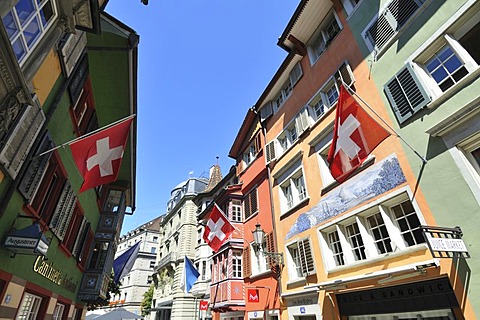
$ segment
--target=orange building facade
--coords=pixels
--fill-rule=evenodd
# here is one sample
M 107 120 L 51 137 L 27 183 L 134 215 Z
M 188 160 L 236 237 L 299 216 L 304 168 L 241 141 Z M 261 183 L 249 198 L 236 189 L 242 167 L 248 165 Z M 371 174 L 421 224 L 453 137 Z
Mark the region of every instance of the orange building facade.
M 349 1 L 311 0 L 301 1 L 279 40 L 278 45 L 287 51 L 288 55 L 254 106 L 265 132 L 264 163 L 258 165 L 256 172 L 266 171 L 270 186 L 275 229 L 277 245 L 275 250 L 284 253 L 285 266 L 281 273 L 281 286 L 278 291 L 281 308 L 281 319 L 301 320 L 328 319 L 415 319 L 474 319 L 470 304 L 464 295 L 465 289 L 457 280 L 456 260 L 435 258 L 429 248 L 423 230 L 424 226 L 436 226 L 435 220 L 418 185 L 419 169 L 412 170 L 406 159 L 403 142 L 393 134 L 383 141 L 345 182 L 339 184 L 331 176 L 326 159 L 332 142 L 334 117 L 341 83 L 351 88 L 357 101 L 373 118 L 389 131 L 391 122 L 378 89 L 370 76 L 371 61 L 365 59 L 348 25 L 345 3 Z M 255 169 L 254 164 L 245 171 L 243 188 L 249 184 L 250 171 Z M 252 227 L 247 219 L 244 225 L 246 240 Z M 251 142 L 251 135 L 245 134 L 243 140 Z M 260 208 L 259 218 L 267 219 Z M 259 198 L 259 207 L 266 207 Z

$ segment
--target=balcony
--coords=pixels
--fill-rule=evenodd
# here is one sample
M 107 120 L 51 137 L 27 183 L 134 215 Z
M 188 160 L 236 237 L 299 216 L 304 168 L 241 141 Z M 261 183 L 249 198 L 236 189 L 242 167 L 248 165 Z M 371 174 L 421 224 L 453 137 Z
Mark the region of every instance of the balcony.
M 172 263 L 176 263 L 175 262 L 177 258 L 177 253 L 175 252 L 170 252 L 162 258 L 160 260 L 157 265 L 156 270 L 162 269 L 164 267 Z

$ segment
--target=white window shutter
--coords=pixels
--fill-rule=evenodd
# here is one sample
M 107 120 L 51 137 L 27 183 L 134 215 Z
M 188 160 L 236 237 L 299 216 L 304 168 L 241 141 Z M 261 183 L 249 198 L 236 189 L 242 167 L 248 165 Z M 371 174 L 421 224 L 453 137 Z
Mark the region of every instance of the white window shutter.
M 265 146 L 266 150 L 266 160 L 267 164 L 275 160 L 276 159 L 275 140 L 274 140 L 270 142 Z
M 62 58 L 61 60 L 64 70 L 66 77 L 69 77 L 80 58 L 87 43 L 87 39 L 86 32 L 78 30 L 77 29 L 76 34 L 69 34 L 64 42 L 60 45 L 60 50 Z
M 263 122 L 273 114 L 273 105 L 271 101 L 270 101 L 265 104 L 265 105 L 261 107 L 260 112 L 261 123 L 262 122 Z
M 399 72 L 384 85 L 384 90 L 388 99 L 397 118 L 400 124 L 405 121 L 424 107 L 431 101 L 431 97 L 423 86 L 416 74 L 412 65 L 407 63 Z
M 305 277 L 314 273 L 315 268 L 314 267 L 314 261 L 313 256 L 310 245 L 309 239 L 304 239 L 298 242 L 299 253 L 300 255 L 302 273 Z
M 42 109 L 36 103 L 35 106 L 26 105 L 21 116 L 19 116 L 16 125 L 10 133 L 4 147 L 0 153 L 0 162 L 12 179 L 16 178 L 22 166 L 38 135 L 39 134 L 46 119 Z
M 349 87 L 351 87 L 355 81 L 355 79 L 352 71 L 348 63 L 346 62 L 341 65 L 336 74 L 336 81 L 338 78 Z
M 309 125 L 308 108 L 304 107 L 295 118 L 295 122 L 298 136 L 300 136 L 305 130 L 309 128 Z
M 295 85 L 303 74 L 303 71 L 301 66 L 300 61 L 298 61 L 290 73 L 290 79 L 292 87 Z
M 76 205 L 76 197 L 74 191 L 72 187 L 68 181 L 66 181 L 60 197 L 51 220 L 50 225 L 51 230 L 55 233 L 62 242 L 65 236 Z

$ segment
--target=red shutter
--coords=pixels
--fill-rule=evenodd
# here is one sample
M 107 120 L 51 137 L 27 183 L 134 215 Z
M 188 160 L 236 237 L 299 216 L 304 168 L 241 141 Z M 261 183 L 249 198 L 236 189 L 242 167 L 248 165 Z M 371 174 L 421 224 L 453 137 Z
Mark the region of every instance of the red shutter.
M 250 247 L 248 244 L 247 246 L 243 251 L 243 274 L 244 278 L 250 277 L 251 275 L 251 271 L 250 252 Z

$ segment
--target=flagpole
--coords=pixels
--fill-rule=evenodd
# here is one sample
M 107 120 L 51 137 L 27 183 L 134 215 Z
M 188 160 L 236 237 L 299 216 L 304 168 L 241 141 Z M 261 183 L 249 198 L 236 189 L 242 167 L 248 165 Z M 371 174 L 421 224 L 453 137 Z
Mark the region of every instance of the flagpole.
M 400 139 L 421 159 L 424 164 L 428 163 L 427 162 L 426 158 L 419 154 L 404 138 L 400 136 L 400 134 L 385 121 L 373 108 L 371 108 L 369 104 L 364 100 L 354 91 L 341 79 L 342 85 L 350 92 L 354 95 L 371 111 L 397 136 Z
M 137 114 L 133 114 L 131 115 L 116 121 L 103 127 L 97 129 L 93 131 L 81 136 L 64 143 L 57 146 L 41 153 L 33 157 L 33 158 L 37 158 L 49 153 L 53 151 L 75 142 L 82 139 L 90 136 L 102 130 L 106 129 L 135 117 L 136 115 Z

